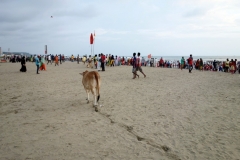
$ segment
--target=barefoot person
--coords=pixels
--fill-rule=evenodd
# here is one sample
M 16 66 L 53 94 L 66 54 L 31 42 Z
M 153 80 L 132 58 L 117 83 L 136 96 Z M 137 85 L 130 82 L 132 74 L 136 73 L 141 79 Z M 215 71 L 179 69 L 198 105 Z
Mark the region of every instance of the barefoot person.
M 140 76 L 137 74 L 136 65 L 136 53 L 133 53 L 132 66 L 134 67 L 132 68 L 133 78 L 131 79 L 135 79 L 137 75 L 138 77 Z
M 140 52 L 138 52 L 136 62 L 136 71 L 140 71 L 144 76 L 145 79 L 146 76 L 143 71 L 141 67 L 141 63 Z

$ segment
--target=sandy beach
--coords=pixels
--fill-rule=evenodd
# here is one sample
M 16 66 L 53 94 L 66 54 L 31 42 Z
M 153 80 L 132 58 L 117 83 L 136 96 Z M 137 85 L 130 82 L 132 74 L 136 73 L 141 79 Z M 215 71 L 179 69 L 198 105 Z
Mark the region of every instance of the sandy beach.
M 59 66 L 46 65 L 48 71 L 40 71 L 40 75 L 36 75 L 36 67 L 34 63 L 27 62 L 27 73 L 19 72 L 20 63 L 0 63 L 0 160 L 12 160 L 16 159 L 27 160 L 59 160 L 63 159 L 70 160 L 86 160 L 90 159 L 109 160 L 119 159 L 134 160 L 226 160 L 235 160 L 240 159 L 240 75 L 209 71 L 201 72 L 195 70 L 190 74 L 185 70 L 162 68 L 142 67 L 147 77 L 144 79 L 140 72 L 140 78 L 133 80 L 130 66 L 107 67 L 105 72 L 99 72 L 102 83 L 100 91 L 101 96 L 100 101 L 101 107 L 99 112 L 95 112 L 92 106 L 92 94 L 89 105 L 86 100 L 87 95 L 83 87 L 80 72 L 93 69 L 87 69 L 85 65 L 70 62 L 66 62 Z

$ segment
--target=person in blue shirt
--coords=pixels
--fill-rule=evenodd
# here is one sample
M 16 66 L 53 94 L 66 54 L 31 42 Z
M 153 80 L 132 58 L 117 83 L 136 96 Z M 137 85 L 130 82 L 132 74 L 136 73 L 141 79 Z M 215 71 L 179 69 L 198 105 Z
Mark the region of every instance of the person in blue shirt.
M 35 59 L 35 63 L 37 67 L 37 74 L 39 74 L 38 70 L 39 72 L 39 62 L 40 64 L 39 59 L 38 57 L 40 56 L 36 56 Z

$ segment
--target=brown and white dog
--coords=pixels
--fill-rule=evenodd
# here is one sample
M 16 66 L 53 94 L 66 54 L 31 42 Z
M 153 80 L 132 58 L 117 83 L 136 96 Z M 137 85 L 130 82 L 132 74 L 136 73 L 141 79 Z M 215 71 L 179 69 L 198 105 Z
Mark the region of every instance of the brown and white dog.
M 88 96 L 87 99 L 87 103 L 89 103 L 89 94 L 91 90 L 92 93 L 94 98 L 94 102 L 93 107 L 95 107 L 95 111 L 98 111 L 98 107 L 97 109 L 98 104 L 97 102 L 99 101 L 100 97 L 100 88 L 101 82 L 99 73 L 95 71 L 90 71 L 90 72 L 86 70 L 85 72 L 79 74 L 83 75 L 82 83 L 84 87 L 84 88 L 86 91 Z

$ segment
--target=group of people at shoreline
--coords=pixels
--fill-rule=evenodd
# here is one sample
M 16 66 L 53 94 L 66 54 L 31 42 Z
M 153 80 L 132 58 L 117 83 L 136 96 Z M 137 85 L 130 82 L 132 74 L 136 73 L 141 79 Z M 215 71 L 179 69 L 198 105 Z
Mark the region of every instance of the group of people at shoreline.
M 145 66 L 165 68 L 172 68 L 185 69 L 189 69 L 189 74 L 194 69 L 201 71 L 217 71 L 224 72 L 228 73 L 229 72 L 233 74 L 238 72 L 240 75 L 240 61 L 237 61 L 237 59 L 233 60 L 226 59 L 226 61 L 215 61 L 217 60 L 204 62 L 202 58 L 193 61 L 192 54 L 186 61 L 183 56 L 180 61 L 173 62 L 165 60 L 161 57 L 159 61 L 154 61 L 154 58 L 146 60 L 144 57 L 140 57 L 140 52 L 136 59 L 136 52 L 131 58 L 116 56 L 110 54 L 106 54 L 101 53 L 93 57 L 89 56 L 89 57 L 85 56 L 81 57 L 78 55 L 76 59 L 71 57 L 70 59 L 72 62 L 77 61 L 77 63 L 81 62 L 89 64 L 86 66 L 90 68 L 95 67 L 99 71 L 105 71 L 105 66 L 111 67 L 125 65 L 130 66 L 139 65 L 135 66 L 136 70 L 141 72 L 142 70 L 141 66 Z M 33 56 L 30 60 L 32 63 L 35 62 L 37 67 L 37 74 L 39 74 L 39 70 L 46 70 L 46 65 L 45 60 L 47 61 L 47 65 L 54 63 L 56 67 L 59 63 L 62 64 L 65 60 L 62 55 L 55 55 L 51 55 Z M 17 62 L 21 62 L 21 67 L 20 71 L 25 72 L 27 71 L 26 67 L 27 57 L 23 56 L 19 57 Z M 134 77 L 140 76 L 134 72 L 133 72 Z M 141 67 L 138 70 L 137 67 Z M 93 60 L 93 65 L 92 63 Z
M 152 57 L 152 59 L 145 60 L 144 57 L 139 57 L 139 59 L 141 66 L 145 66 L 165 68 L 177 68 L 182 70 L 183 69 L 188 69 L 190 74 L 194 68 L 195 69 L 201 71 L 213 71 L 230 72 L 233 74 L 239 72 L 240 74 L 240 61 L 237 61 L 237 59 L 229 61 L 229 59 L 226 59 L 226 61 L 215 61 L 217 60 L 204 62 L 202 58 L 195 60 L 193 60 L 192 53 L 187 60 L 183 57 L 178 61 L 173 62 L 166 60 L 165 60 L 161 57 L 159 61 L 155 61 Z M 85 64 L 86 62 L 90 65 L 87 66 L 91 68 L 94 66 L 90 63 L 88 63 L 90 60 L 93 61 L 96 69 L 99 68 L 98 65 L 101 60 L 102 55 L 104 55 L 105 62 L 99 66 L 105 65 L 103 66 L 109 66 L 111 67 L 124 65 L 133 66 L 135 62 L 134 61 L 134 55 L 130 58 L 117 56 L 114 56 L 110 54 L 105 56 L 104 54 L 98 54 L 100 55 L 96 55 L 92 58 L 90 55 L 88 59 L 85 55 L 83 58 L 78 58 L 78 64 L 80 62 L 79 61 L 83 61 Z M 100 69 L 97 70 L 100 71 Z

